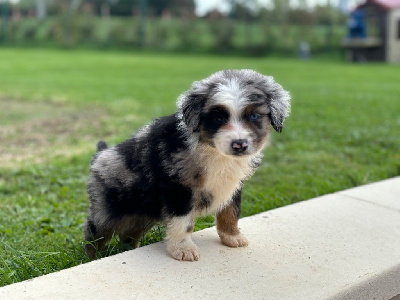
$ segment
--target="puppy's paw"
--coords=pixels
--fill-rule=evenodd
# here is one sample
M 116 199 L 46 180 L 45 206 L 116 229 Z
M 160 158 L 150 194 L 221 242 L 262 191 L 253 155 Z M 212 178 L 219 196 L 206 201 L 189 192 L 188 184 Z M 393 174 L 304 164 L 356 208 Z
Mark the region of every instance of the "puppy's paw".
M 239 247 L 243 247 L 248 246 L 249 242 L 247 238 L 242 234 L 240 233 L 236 235 L 230 235 L 222 232 L 218 232 L 218 234 L 220 238 L 222 243 L 230 247 L 235 247 L 233 248 Z
M 189 243 L 185 242 L 185 243 L 176 244 L 168 245 L 167 248 L 168 253 L 175 259 L 181 261 L 198 261 L 200 257 L 200 252 L 197 247 L 193 242 Z

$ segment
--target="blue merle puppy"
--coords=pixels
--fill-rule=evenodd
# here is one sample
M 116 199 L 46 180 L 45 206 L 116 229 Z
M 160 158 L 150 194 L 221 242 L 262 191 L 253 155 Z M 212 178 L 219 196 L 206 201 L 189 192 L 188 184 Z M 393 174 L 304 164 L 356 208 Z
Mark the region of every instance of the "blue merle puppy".
M 223 244 L 232 247 L 248 246 L 248 239 L 239 231 L 238 224 L 241 208 L 241 191 L 244 181 L 249 178 L 260 164 L 263 155 L 262 151 L 268 136 L 270 125 L 278 132 L 282 131 L 284 121 L 290 111 L 290 95 L 271 77 L 262 75 L 252 70 L 223 70 L 192 84 L 191 88 L 178 97 L 176 114 L 157 119 L 141 129 L 127 141 L 110 148 L 103 142 L 99 142 L 98 149 L 92 160 L 88 192 L 91 203 L 88 219 L 85 227 L 86 253 L 91 258 L 96 257 L 96 250 L 101 250 L 114 234 L 119 235 L 120 239 L 136 248 L 146 231 L 160 221 L 166 226 L 166 247 L 169 254 L 177 260 L 194 261 L 199 260 L 200 252 L 191 237 L 196 217 L 216 213 L 217 232 Z

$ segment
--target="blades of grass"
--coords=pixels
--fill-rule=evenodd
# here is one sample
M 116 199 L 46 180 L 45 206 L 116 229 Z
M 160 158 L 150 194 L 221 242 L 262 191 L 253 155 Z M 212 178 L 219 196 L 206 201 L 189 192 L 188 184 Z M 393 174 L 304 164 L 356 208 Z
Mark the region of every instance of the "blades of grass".
M 24 266 L 28 266 L 29 268 L 27 269 L 33 270 L 39 274 L 35 276 L 38 276 L 43 275 L 43 273 L 38 267 L 34 265 L 34 263 L 27 258 L 27 256 L 22 255 L 21 252 L 18 251 L 6 243 L 2 241 L 0 241 L 3 245 L 14 253 L 23 263 L 22 265 Z

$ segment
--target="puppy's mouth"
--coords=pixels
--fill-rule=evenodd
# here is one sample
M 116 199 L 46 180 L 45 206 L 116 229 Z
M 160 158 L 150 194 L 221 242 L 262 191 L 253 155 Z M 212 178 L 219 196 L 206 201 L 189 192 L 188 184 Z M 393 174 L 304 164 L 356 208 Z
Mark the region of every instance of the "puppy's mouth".
M 250 155 L 250 154 L 246 152 L 244 153 L 233 153 L 229 155 L 240 157 L 242 156 L 246 156 Z
M 236 157 L 247 157 L 252 155 L 253 154 L 249 151 L 246 151 L 242 152 L 232 152 L 228 154 L 226 154 L 227 156 Z

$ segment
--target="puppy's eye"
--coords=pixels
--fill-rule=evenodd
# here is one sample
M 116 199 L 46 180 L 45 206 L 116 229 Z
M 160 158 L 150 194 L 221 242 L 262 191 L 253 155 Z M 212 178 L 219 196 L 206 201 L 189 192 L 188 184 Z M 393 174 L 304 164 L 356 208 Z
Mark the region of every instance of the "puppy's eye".
M 220 114 L 214 114 L 214 122 L 218 123 L 222 123 L 224 121 L 224 117 Z
M 229 118 L 229 113 L 223 109 L 219 108 L 216 108 L 212 110 L 210 115 L 212 119 L 213 123 L 218 124 L 222 124 L 226 122 Z
M 254 122 L 255 121 L 256 121 L 260 118 L 260 114 L 256 113 L 252 113 L 250 116 L 250 120 Z

